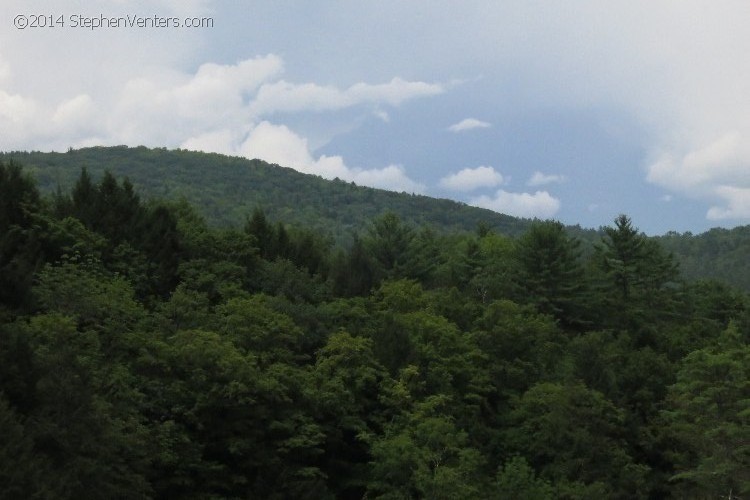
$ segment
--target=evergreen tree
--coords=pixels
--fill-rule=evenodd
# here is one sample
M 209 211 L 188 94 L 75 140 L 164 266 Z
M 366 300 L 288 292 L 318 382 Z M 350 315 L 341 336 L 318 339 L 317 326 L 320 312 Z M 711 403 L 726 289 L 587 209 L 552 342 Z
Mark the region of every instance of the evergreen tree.
M 43 228 L 36 224 L 42 207 L 39 193 L 33 180 L 24 174 L 20 165 L 10 162 L 7 166 L 0 161 L 0 304 L 16 308 L 29 307 L 29 294 L 34 274 L 44 261 Z
M 560 222 L 550 221 L 546 222 L 535 222 L 526 233 L 519 238 L 516 250 L 516 256 L 518 264 L 516 280 L 522 299 L 535 305 L 540 312 L 551 315 L 566 325 L 581 325 L 584 317 L 584 310 L 587 301 L 579 241 L 571 238 L 567 235 L 564 227 Z
M 364 243 L 367 250 L 374 259 L 382 276 L 392 278 L 406 277 L 406 265 L 410 258 L 409 251 L 411 242 L 414 236 L 412 229 L 403 223 L 399 217 L 393 212 L 387 212 L 372 222 Z
M 82 221 L 87 227 L 92 228 L 95 220 L 97 206 L 97 189 L 92 180 L 86 167 L 84 167 L 73 189 L 72 196 L 73 209 L 75 217 Z
M 275 255 L 274 253 L 276 244 L 274 230 L 273 226 L 267 221 L 265 213 L 260 207 L 256 207 L 251 216 L 246 222 L 245 227 L 245 232 L 253 236 L 259 252 L 260 256 L 265 259 L 272 259 Z
M 671 254 L 666 254 L 657 242 L 649 239 L 634 228 L 630 219 L 624 215 L 620 215 L 615 221 L 615 227 L 607 227 L 601 243 L 596 246 L 594 258 L 598 269 L 603 275 L 602 288 L 599 292 L 599 300 L 604 301 L 598 308 L 602 314 L 602 320 L 605 325 L 629 325 L 635 329 L 648 323 L 673 309 L 672 298 L 668 288 L 674 284 L 678 276 L 678 268 Z

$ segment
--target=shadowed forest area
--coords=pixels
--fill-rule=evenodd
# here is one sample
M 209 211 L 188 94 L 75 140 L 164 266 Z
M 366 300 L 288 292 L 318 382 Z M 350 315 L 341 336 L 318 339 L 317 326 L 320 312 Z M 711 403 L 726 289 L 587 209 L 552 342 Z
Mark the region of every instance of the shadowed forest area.
M 747 229 L 722 231 L 695 241 L 682 234 L 648 239 L 625 214 L 598 232 L 575 232 L 554 221 L 483 220 L 484 212 L 472 212 L 471 231 L 452 220 L 441 226 L 421 214 L 370 208 L 366 222 L 324 226 L 306 222 L 317 217 L 301 197 L 302 218 L 256 200 L 231 210 L 243 212 L 241 222 L 217 221 L 173 191 L 141 198 L 139 182 L 116 176 L 108 163 L 75 168 L 74 182 L 44 191 L 22 166 L 12 161 L 0 162 L 0 424 L 5 431 L 0 453 L 0 498 L 158 498 L 343 498 L 523 498 L 548 499 L 715 498 L 750 494 L 750 308 L 741 283 L 707 279 L 693 268 L 704 264 L 698 257 L 682 269 L 672 251 L 682 244 L 685 256 L 714 250 L 716 241 L 733 250 L 713 260 L 738 258 Z M 745 261 L 726 266 L 738 280 Z M 222 213 L 227 198 L 217 198 L 215 212 Z M 361 192 L 340 181 L 358 199 Z

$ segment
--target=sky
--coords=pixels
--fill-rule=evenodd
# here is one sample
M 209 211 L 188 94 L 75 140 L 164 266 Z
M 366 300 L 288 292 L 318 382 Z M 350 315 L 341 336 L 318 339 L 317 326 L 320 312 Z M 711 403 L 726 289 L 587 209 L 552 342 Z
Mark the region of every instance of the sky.
M 619 213 L 627 214 L 644 233 L 686 232 L 750 224 L 750 24 L 750 2 L 717 0 L 503 1 L 378 1 L 78 0 L 3 0 L 0 17 L 0 151 L 61 151 L 100 144 L 178 148 L 262 159 L 308 173 L 386 189 L 453 199 L 515 216 L 549 218 L 593 228 L 610 224 Z

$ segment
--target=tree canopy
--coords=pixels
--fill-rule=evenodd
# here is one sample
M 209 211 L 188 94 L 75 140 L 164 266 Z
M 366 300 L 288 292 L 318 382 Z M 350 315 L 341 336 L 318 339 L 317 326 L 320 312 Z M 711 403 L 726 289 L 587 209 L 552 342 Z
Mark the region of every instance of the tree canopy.
M 84 168 L 69 189 L 43 195 L 22 166 L 0 162 L 0 423 L 4 428 L 0 453 L 0 498 L 198 498 L 555 498 L 714 498 L 750 495 L 748 452 L 750 307 L 746 293 L 720 281 L 685 281 L 674 256 L 622 215 L 605 228 L 591 252 L 558 221 L 538 221 L 516 236 L 482 225 L 476 231 L 440 230 L 390 212 L 377 213 L 351 238 L 336 238 L 256 204 L 235 227 L 213 224 L 186 200 L 144 199 L 135 184 L 107 172 L 97 178 Z

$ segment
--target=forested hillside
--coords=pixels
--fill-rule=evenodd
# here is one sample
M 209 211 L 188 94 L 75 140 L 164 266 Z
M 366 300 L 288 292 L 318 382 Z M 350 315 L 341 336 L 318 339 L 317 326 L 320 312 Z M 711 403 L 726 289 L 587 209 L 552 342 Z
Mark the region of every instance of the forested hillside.
M 123 498 L 332 498 L 511 498 L 556 499 L 713 498 L 750 495 L 750 310 L 747 295 L 717 281 L 684 282 L 677 263 L 657 240 L 644 237 L 624 214 L 607 227 L 589 253 L 559 222 L 534 222 L 516 239 L 482 225 L 477 231 L 440 231 L 406 221 L 393 211 L 376 215 L 344 246 L 311 228 L 249 208 L 237 226 L 214 226 L 189 202 L 165 199 L 142 202 L 140 188 L 108 172 L 93 180 L 89 170 L 79 171 L 72 186 L 46 198 L 18 164 L 0 164 L 0 424 L 0 498 L 100 499 Z
M 710 277 L 729 283 L 746 291 L 750 292 L 750 226 L 743 226 L 731 229 L 715 228 L 698 235 L 670 233 L 659 238 L 662 245 L 668 250 L 673 252 L 680 262 L 685 277 L 691 279 Z
M 415 226 L 428 225 L 437 231 L 474 231 L 479 227 L 489 228 L 500 235 L 517 236 L 523 233 L 532 222 L 455 202 L 358 186 L 341 181 L 330 181 L 257 160 L 186 151 L 119 146 L 86 148 L 62 153 L 18 152 L 0 153 L 0 161 L 15 159 L 35 178 L 42 193 L 53 193 L 59 188 L 65 191 L 71 190 L 83 166 L 87 169 L 94 182 L 99 182 L 106 170 L 119 177 L 127 177 L 143 199 L 188 200 L 211 226 L 240 227 L 252 211 L 260 206 L 269 220 L 313 228 L 339 243 L 351 244 L 353 233 L 362 231 L 370 221 L 388 211 L 397 215 L 404 223 Z M 687 279 L 717 279 L 750 292 L 750 225 L 731 230 L 715 229 L 700 235 L 670 233 L 660 238 L 661 244 L 675 255 Z M 582 240 L 584 252 L 589 254 L 602 231 L 569 226 L 566 231 Z
M 417 225 L 430 224 L 436 229 L 473 231 L 479 223 L 484 223 L 505 234 L 519 234 L 530 222 L 452 201 L 363 187 L 342 181 L 330 181 L 257 160 L 188 151 L 119 146 L 86 148 L 62 153 L 17 152 L 0 154 L 0 161 L 18 160 L 37 179 L 41 192 L 54 192 L 59 185 L 64 191 L 72 188 L 82 167 L 86 167 L 94 180 L 98 181 L 106 170 L 117 176 L 127 177 L 144 198 L 177 199 L 183 197 L 199 209 L 210 225 L 235 226 L 243 224 L 248 214 L 256 207 L 262 207 L 269 218 L 318 229 L 330 234 L 346 236 L 352 230 L 360 230 L 372 218 L 382 214 L 387 208 L 406 222 Z

